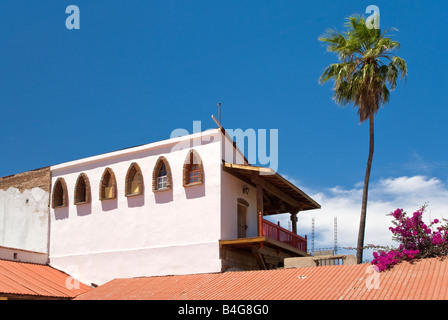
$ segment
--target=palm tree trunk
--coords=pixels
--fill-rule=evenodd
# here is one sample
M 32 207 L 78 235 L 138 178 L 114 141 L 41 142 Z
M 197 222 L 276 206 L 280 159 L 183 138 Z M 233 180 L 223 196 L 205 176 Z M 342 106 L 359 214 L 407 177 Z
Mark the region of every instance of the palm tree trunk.
M 370 174 L 372 163 L 374 148 L 374 114 L 369 117 L 370 134 L 369 153 L 365 176 L 363 194 L 362 200 L 362 204 L 358 236 L 357 251 L 357 262 L 358 264 L 362 263 L 363 253 L 364 239 L 366 219 L 367 208 L 368 190 L 369 184 Z

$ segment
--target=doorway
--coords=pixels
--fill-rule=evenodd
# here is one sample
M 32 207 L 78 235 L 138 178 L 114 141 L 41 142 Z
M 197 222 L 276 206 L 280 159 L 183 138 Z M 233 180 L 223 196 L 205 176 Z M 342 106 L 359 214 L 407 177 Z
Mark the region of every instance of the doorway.
M 247 220 L 246 216 L 247 212 L 247 206 L 244 205 L 240 203 L 238 203 L 237 208 L 237 213 L 238 233 L 238 238 L 246 238 L 247 236 L 247 228 L 248 228 L 247 224 Z

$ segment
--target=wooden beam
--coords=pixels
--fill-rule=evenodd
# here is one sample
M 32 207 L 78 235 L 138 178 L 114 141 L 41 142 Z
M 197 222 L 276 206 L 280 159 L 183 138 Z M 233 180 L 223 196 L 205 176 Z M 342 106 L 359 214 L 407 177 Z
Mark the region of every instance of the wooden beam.
M 257 234 L 258 236 L 262 236 L 262 226 L 259 217 L 259 215 L 263 216 L 264 209 L 263 206 L 263 190 L 261 185 L 259 184 L 257 184 L 256 188 L 256 192 L 257 212 Z
M 253 173 L 252 178 L 252 182 L 257 185 L 257 189 L 259 185 L 260 186 L 266 191 L 271 193 L 275 196 L 294 207 L 298 209 L 301 208 L 302 204 L 288 195 L 283 191 L 274 186 L 257 175 Z
M 227 163 L 228 162 L 224 163 L 224 168 L 230 168 L 242 170 L 247 171 L 259 172 L 263 172 L 266 174 L 275 174 L 275 172 L 270 168 L 253 166 L 247 165 L 237 164 Z
M 308 256 L 310 255 L 306 252 L 298 249 L 289 245 L 273 239 L 264 236 L 262 237 L 242 238 L 227 240 L 220 240 L 219 243 L 220 247 L 226 247 L 239 248 L 244 249 L 242 248 L 251 249 L 255 244 L 259 248 L 262 243 L 264 248 L 266 246 L 276 249 L 280 249 L 283 252 L 287 252 L 296 256 Z
M 267 267 L 265 263 L 264 258 L 260 251 L 260 249 L 257 245 L 253 245 L 252 248 L 252 253 L 254 256 L 259 266 L 262 270 L 267 270 Z
M 266 237 L 253 237 L 249 238 L 241 238 L 226 240 L 219 240 L 220 246 L 243 247 L 250 245 L 250 246 L 255 243 L 259 244 L 260 243 L 264 243 L 262 242 L 266 241 Z
M 260 176 L 266 175 L 271 176 L 278 182 L 286 186 L 292 190 L 300 196 L 303 200 L 302 204 L 301 211 L 305 210 L 316 209 L 320 208 L 320 205 L 311 198 L 305 193 L 296 186 L 290 182 L 270 168 L 239 164 L 235 164 L 231 163 L 223 162 L 223 170 L 227 172 L 232 174 L 242 180 L 249 183 L 256 184 L 251 178 L 255 173 L 261 180 Z M 291 200 L 292 196 L 287 195 Z M 293 205 L 296 207 L 301 207 L 299 206 Z
M 277 198 L 273 201 L 270 200 L 269 204 L 266 200 L 264 203 L 264 210 L 265 212 L 270 211 L 281 211 L 285 212 L 286 209 L 288 213 L 289 212 L 291 211 L 289 204 L 288 206 L 286 206 L 284 201 L 280 200 L 276 200 L 279 198 Z

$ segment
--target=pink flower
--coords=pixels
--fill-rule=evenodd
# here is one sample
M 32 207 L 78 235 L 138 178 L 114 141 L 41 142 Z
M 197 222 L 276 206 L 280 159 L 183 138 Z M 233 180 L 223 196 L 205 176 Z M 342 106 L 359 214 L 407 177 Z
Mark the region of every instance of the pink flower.
M 393 222 L 394 226 L 389 228 L 393 235 L 393 239 L 400 243 L 398 249 L 394 249 L 387 251 L 381 250 L 373 254 L 374 258 L 371 263 L 376 265 L 381 272 L 404 260 L 414 259 L 417 257 L 433 257 L 441 255 L 446 255 L 448 251 L 448 224 L 437 227 L 435 232 L 429 227 L 434 224 L 439 223 L 439 219 L 434 219 L 432 223 L 428 226 L 423 222 L 422 217 L 426 206 L 424 206 L 413 213 L 412 217 L 408 217 L 406 213 L 403 209 L 397 209 L 393 212 L 389 214 L 394 218 Z

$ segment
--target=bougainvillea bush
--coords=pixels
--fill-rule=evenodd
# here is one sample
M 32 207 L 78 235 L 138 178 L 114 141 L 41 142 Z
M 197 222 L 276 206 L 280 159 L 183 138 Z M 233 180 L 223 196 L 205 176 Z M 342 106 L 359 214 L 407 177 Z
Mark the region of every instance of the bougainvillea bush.
M 398 248 L 382 250 L 373 253 L 374 258 L 371 263 L 377 266 L 380 272 L 386 270 L 404 260 L 410 260 L 424 258 L 439 257 L 448 255 L 448 227 L 447 220 L 443 219 L 443 223 L 436 218 L 430 224 L 425 224 L 422 217 L 427 205 L 424 205 L 409 217 L 403 209 L 397 209 L 390 214 L 393 218 L 392 222 L 394 226 L 389 228 L 393 235 L 393 239 L 399 243 Z

